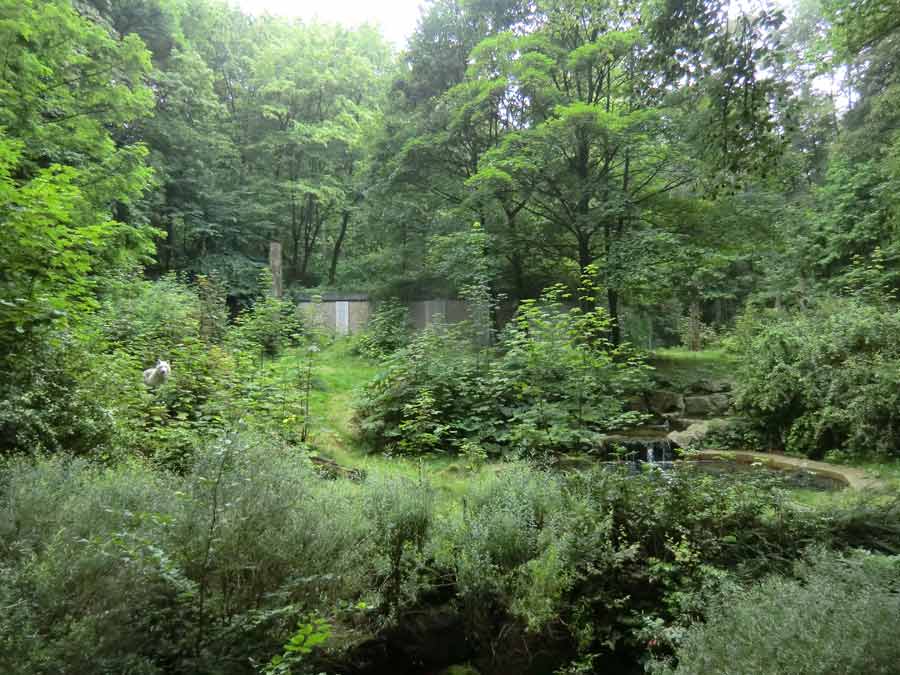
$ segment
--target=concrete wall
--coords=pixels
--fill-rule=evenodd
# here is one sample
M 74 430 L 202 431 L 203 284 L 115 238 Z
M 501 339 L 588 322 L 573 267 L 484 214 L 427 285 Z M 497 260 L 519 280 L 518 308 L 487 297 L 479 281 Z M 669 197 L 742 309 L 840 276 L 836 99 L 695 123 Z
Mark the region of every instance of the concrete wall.
M 463 301 L 442 299 L 423 301 L 415 301 L 408 304 L 411 322 L 416 329 L 422 329 L 433 323 L 441 316 L 446 323 L 457 323 L 468 319 L 469 315 L 466 305 Z
M 367 324 L 372 313 L 375 309 L 375 304 L 361 295 L 348 295 L 346 296 L 327 296 L 320 302 L 302 299 L 298 303 L 298 311 L 309 320 L 313 320 L 323 329 L 339 334 L 354 334 L 363 330 Z M 425 301 L 415 301 L 408 303 L 411 322 L 416 329 L 422 329 L 436 321 L 440 316 L 447 323 L 457 323 L 468 319 L 469 315 L 465 302 L 457 300 L 438 299 Z
M 372 312 L 369 300 L 353 300 L 329 300 L 320 302 L 302 301 L 298 303 L 298 309 L 301 315 L 314 322 L 323 329 L 342 335 L 357 333 L 364 329 Z

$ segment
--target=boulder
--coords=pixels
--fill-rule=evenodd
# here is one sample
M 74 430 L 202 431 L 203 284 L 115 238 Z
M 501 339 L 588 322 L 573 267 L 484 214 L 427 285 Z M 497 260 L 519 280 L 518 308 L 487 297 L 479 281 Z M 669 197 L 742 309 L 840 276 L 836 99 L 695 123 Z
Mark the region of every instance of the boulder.
M 635 397 L 626 402 L 625 408 L 627 411 L 631 411 L 643 413 L 649 413 L 650 410 L 646 401 L 640 397 Z
M 693 424 L 704 421 L 703 419 L 685 417 L 678 413 L 670 413 L 663 415 L 663 417 L 668 425 L 668 429 L 672 431 L 684 431 Z
M 662 416 L 668 413 L 683 413 L 685 406 L 685 399 L 680 393 L 664 390 L 658 390 L 651 393 L 648 398 L 648 406 L 651 412 L 657 415 Z
M 731 391 L 732 387 L 730 382 L 722 380 L 699 380 L 688 386 L 688 392 L 695 394 L 708 394 L 725 393 Z
M 684 414 L 687 416 L 694 416 L 707 417 L 723 413 L 727 411 L 731 404 L 731 399 L 727 394 L 720 393 L 700 396 L 690 396 L 684 397 Z
M 671 442 L 681 448 L 689 448 L 691 445 L 696 444 L 703 440 L 708 432 L 710 427 L 710 421 L 699 421 L 692 424 L 682 431 L 674 431 L 669 433 L 667 437 Z

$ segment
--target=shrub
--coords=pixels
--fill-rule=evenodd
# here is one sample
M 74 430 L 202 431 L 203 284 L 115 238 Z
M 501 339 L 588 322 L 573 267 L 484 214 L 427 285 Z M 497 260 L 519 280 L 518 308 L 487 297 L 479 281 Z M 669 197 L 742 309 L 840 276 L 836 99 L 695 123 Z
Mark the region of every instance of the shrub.
M 189 339 L 198 340 L 201 336 L 201 320 L 204 313 L 199 297 L 189 285 L 181 281 L 172 273 L 154 281 L 147 281 L 136 275 L 115 277 L 107 282 L 99 312 L 92 319 L 91 324 L 101 342 L 97 345 L 105 349 L 111 348 L 120 349 L 141 359 L 151 365 L 158 359 L 173 360 L 172 350 L 178 345 Z
M 325 482 L 315 477 L 304 458 L 286 449 L 227 439 L 201 452 L 190 472 L 182 478 L 159 473 L 137 460 L 105 469 L 68 457 L 6 462 L 0 481 L 0 575 L 3 598 L 14 611 L 0 619 L 0 670 L 13 673 L 158 672 L 247 672 L 247 657 L 265 660 L 278 649 L 305 611 L 333 612 L 338 603 L 359 597 L 368 587 L 376 538 L 358 502 L 358 488 L 349 483 Z M 31 626 L 27 641 L 19 631 Z
M 549 474 L 523 466 L 509 465 L 503 469 L 502 477 L 490 476 L 472 484 L 466 495 L 464 512 L 442 522 L 437 538 L 440 544 L 434 553 L 437 563 L 453 568 L 458 594 L 472 605 L 487 604 L 486 599 L 493 595 L 504 597 L 507 603 L 512 602 L 513 586 L 520 568 L 539 555 L 542 548 L 541 535 L 550 514 L 558 511 L 563 503 L 560 481 Z
M 415 481 L 394 475 L 374 474 L 367 480 L 363 495 L 363 511 L 373 530 L 374 556 L 371 561 L 376 575 L 370 582 L 381 588 L 380 599 L 386 611 L 393 614 L 399 606 L 413 604 L 417 598 L 422 581 L 418 578 L 424 567 L 424 548 L 429 538 L 434 515 L 434 493 L 430 485 L 422 479 Z
M 232 358 L 218 347 L 211 347 L 201 339 L 200 304 L 192 289 L 170 276 L 154 282 L 126 276 L 109 280 L 100 309 L 80 324 L 27 347 L 6 369 L 8 376 L 0 386 L 0 448 L 7 451 L 48 452 L 62 451 L 106 457 L 137 452 L 151 457 L 161 453 L 167 461 L 180 461 L 200 443 L 208 429 L 221 428 L 224 404 L 221 396 L 228 393 L 235 369 Z M 151 390 L 144 385 L 141 374 L 160 357 L 173 363 L 173 375 L 164 386 Z
M 7 459 L 0 467 L 0 647 L 0 671 L 13 673 L 174 672 L 245 673 L 249 660 L 264 665 L 312 618 L 330 623 L 331 637 L 302 659 L 315 672 L 354 672 L 352 646 L 412 639 L 402 629 L 445 631 L 449 625 L 465 626 L 469 639 L 462 657 L 496 654 L 495 671 L 508 672 L 509 663 L 527 659 L 529 643 L 537 639 L 552 652 L 551 668 L 577 656 L 583 663 L 616 655 L 627 661 L 644 653 L 650 635 L 661 643 L 656 652 L 678 645 L 686 627 L 707 616 L 706 598 L 730 581 L 745 583 L 775 572 L 786 573 L 810 544 L 900 549 L 900 505 L 880 500 L 819 514 L 794 507 L 767 483 L 697 477 L 687 470 L 667 477 L 603 470 L 568 476 L 515 464 L 499 467 L 462 488 L 459 500 L 439 502 L 428 481 L 374 473 L 362 483 L 318 479 L 304 455 L 269 440 L 230 436 L 198 451 L 182 475 L 162 472 L 135 458 L 106 468 L 69 456 Z
M 356 341 L 355 348 L 356 353 L 371 359 L 383 359 L 401 349 L 409 343 L 411 336 L 411 326 L 408 308 L 395 299 L 391 299 L 378 304 L 375 310 L 370 318 L 365 330 Z
M 502 355 L 492 363 L 489 385 L 490 397 L 504 414 L 505 418 L 495 440 L 501 444 L 507 443 L 531 455 L 542 456 L 555 452 L 596 449 L 600 445 L 602 432 L 632 426 L 642 419 L 641 414 L 623 410 L 623 402 L 646 385 L 647 365 L 628 345 L 614 346 L 606 339 L 612 322 L 603 308 L 565 308 L 567 297 L 561 285 L 546 290 L 539 301 L 525 300 L 501 336 Z
M 66 450 L 74 454 L 83 454 L 109 446 L 115 435 L 118 422 L 106 399 L 96 397 L 95 376 L 101 372 L 102 364 L 83 341 L 68 333 L 61 333 L 39 343 L 33 343 L 5 367 L 0 390 L 0 453 L 29 452 L 58 452 Z
M 900 391 L 897 387 L 895 374 L 900 368 L 900 313 L 865 304 L 856 298 L 828 299 L 807 312 L 746 314 L 732 343 L 741 357 L 736 394 L 737 406 L 767 432 L 770 444 L 818 459 L 833 450 L 856 455 L 896 455 L 900 446 Z
M 677 640 L 685 625 L 703 615 L 708 597 L 730 579 L 753 579 L 771 571 L 787 569 L 810 542 L 900 542 L 900 531 L 887 536 L 883 530 L 852 533 L 853 528 L 835 514 L 816 516 L 797 509 L 766 481 L 731 480 L 699 475 L 686 469 L 667 476 L 600 470 L 565 477 L 514 465 L 482 478 L 468 488 L 461 508 L 437 520 L 430 549 L 441 578 L 453 578 L 474 639 L 484 639 L 503 624 L 505 636 L 517 643 L 504 648 L 525 649 L 531 635 L 538 634 L 579 655 L 644 654 L 649 637 L 663 649 Z M 883 506 L 878 517 L 868 512 L 869 522 L 900 523 L 900 515 Z
M 386 370 L 368 385 L 357 408 L 356 415 L 362 438 L 374 449 L 413 454 L 425 452 L 456 452 L 460 442 L 480 430 L 489 428 L 491 410 L 486 383 L 481 366 L 484 360 L 469 340 L 463 327 L 433 324 L 415 335 L 409 346 L 386 359 Z
M 895 638 L 896 618 L 900 613 L 900 558 L 858 553 L 842 557 L 820 552 L 798 565 L 794 577 L 773 576 L 748 590 L 733 589 L 720 598 L 709 610 L 707 622 L 691 628 L 677 653 L 678 665 L 670 672 L 687 674 L 764 673 L 775 675 L 810 675 L 838 673 L 895 673 L 900 659 L 900 644 Z
M 272 308 L 290 313 L 289 304 L 277 300 L 250 310 L 247 322 L 233 329 L 227 344 L 215 344 L 221 334 L 224 305 L 212 282 L 201 277 L 194 288 L 169 275 L 155 282 L 127 276 L 109 280 L 99 311 L 79 325 L 31 345 L 9 364 L 0 387 L 0 452 L 68 452 L 112 459 L 134 453 L 153 458 L 162 466 L 183 471 L 191 464 L 193 451 L 227 428 L 239 425 L 299 442 L 303 419 L 298 369 L 258 359 L 273 334 L 279 350 L 292 338 L 282 334 L 299 326 L 265 314 Z M 140 374 L 160 357 L 172 362 L 172 376 L 160 387 L 147 388 Z M 259 339 L 258 328 L 269 337 Z
M 296 307 L 292 301 L 270 295 L 271 281 L 271 272 L 265 268 L 260 276 L 260 295 L 250 307 L 242 311 L 235 320 L 235 324 L 228 332 L 226 339 L 232 349 L 251 353 L 259 357 L 275 357 L 286 347 L 297 342 L 304 328 Z
M 515 318 L 501 336 L 499 351 L 477 346 L 466 325 L 432 326 L 416 335 L 408 346 L 387 361 L 387 371 L 368 387 L 357 414 L 363 436 L 374 448 L 409 454 L 429 452 L 458 452 L 473 445 L 493 454 L 514 453 L 542 457 L 558 452 L 596 449 L 603 431 L 626 427 L 641 420 L 640 414 L 623 410 L 623 401 L 644 386 L 648 367 L 628 346 L 613 347 L 605 338 L 610 322 L 603 309 L 565 309 L 562 288 L 548 289 L 540 302 L 523 301 Z

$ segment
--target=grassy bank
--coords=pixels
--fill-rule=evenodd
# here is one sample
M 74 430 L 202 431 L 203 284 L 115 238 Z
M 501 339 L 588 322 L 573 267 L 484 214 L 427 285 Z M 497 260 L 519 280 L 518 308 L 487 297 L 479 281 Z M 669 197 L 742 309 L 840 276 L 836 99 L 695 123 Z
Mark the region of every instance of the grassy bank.
M 377 453 L 370 453 L 361 443 L 355 431 L 354 404 L 364 387 L 376 377 L 381 368 L 379 364 L 354 353 L 352 337 L 336 340 L 315 355 L 310 402 L 310 440 L 317 454 L 347 467 L 368 471 L 399 473 L 410 478 L 425 477 L 440 491 L 456 495 L 463 494 L 465 482 L 480 474 L 482 470 L 468 468 L 458 458 L 434 456 L 423 458 L 392 457 Z M 297 350 L 292 350 L 279 359 L 278 366 L 285 378 L 296 377 L 298 359 L 306 358 Z

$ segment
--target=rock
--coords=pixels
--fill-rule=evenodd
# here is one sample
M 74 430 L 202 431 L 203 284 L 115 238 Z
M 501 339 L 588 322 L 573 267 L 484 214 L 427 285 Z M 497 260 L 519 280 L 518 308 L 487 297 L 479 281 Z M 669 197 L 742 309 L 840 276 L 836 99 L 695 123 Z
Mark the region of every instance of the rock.
M 703 419 L 685 417 L 678 413 L 669 413 L 662 416 L 667 421 L 669 430 L 676 431 L 684 431 L 693 424 L 704 421 Z
M 688 387 L 688 392 L 696 394 L 710 394 L 723 393 L 731 391 L 732 387 L 730 382 L 722 380 L 700 380 L 693 383 Z
M 625 403 L 625 408 L 627 411 L 631 411 L 643 413 L 649 413 L 650 410 L 646 401 L 641 397 L 635 397 Z
M 701 396 L 690 396 L 684 397 L 684 414 L 688 416 L 697 416 L 706 417 L 723 413 L 728 410 L 731 404 L 731 399 L 728 395 L 721 393 Z
M 648 408 L 654 413 L 661 416 L 667 413 L 677 412 L 680 413 L 684 411 L 685 401 L 683 396 L 676 392 L 662 390 L 658 390 L 651 393 L 648 398 Z
M 692 424 L 683 431 L 674 431 L 668 434 L 667 438 L 673 443 L 679 447 L 684 448 L 689 448 L 692 444 L 696 444 L 703 440 L 710 428 L 710 421 L 700 421 Z

